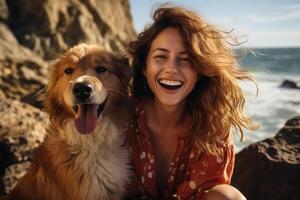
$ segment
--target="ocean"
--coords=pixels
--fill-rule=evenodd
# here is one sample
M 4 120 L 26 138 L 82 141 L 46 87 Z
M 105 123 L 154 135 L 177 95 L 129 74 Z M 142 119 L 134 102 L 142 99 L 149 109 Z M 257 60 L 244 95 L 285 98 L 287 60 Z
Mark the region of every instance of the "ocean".
M 296 116 L 300 116 L 300 89 L 289 89 L 279 87 L 284 80 L 290 80 L 296 82 L 299 87 L 300 85 L 300 48 L 261 48 L 257 49 L 240 49 L 236 51 L 240 59 L 240 64 L 245 68 L 252 73 L 255 80 L 258 86 L 258 94 L 256 97 L 256 86 L 252 83 L 241 82 L 241 85 L 246 95 L 246 111 L 260 126 L 259 130 L 251 131 L 245 130 L 244 135 L 244 141 L 240 142 L 236 133 L 234 139 L 234 143 L 236 152 L 252 143 L 262 140 L 269 137 L 273 137 L 284 125 L 285 122 L 289 119 Z

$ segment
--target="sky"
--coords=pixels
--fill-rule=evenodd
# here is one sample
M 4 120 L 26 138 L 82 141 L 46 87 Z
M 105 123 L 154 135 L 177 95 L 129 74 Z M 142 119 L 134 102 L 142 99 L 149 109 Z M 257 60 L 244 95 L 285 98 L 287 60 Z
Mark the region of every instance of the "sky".
M 196 11 L 210 23 L 226 31 L 234 30 L 233 34 L 238 37 L 243 41 L 248 40 L 243 46 L 248 47 L 300 47 L 300 0 L 218 0 L 172 0 L 168 2 Z M 144 27 L 152 22 L 151 15 L 154 6 L 167 1 L 160 0 L 130 0 L 131 10 L 134 25 L 137 32 L 142 31 Z

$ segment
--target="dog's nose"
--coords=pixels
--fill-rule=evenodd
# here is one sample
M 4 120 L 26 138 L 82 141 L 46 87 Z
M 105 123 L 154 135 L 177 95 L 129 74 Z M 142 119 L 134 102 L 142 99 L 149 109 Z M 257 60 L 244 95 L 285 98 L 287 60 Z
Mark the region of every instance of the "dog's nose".
M 78 82 L 80 83 L 76 83 L 73 87 L 73 94 L 78 102 L 83 103 L 87 103 L 92 92 L 92 86 L 90 84 L 82 82 Z

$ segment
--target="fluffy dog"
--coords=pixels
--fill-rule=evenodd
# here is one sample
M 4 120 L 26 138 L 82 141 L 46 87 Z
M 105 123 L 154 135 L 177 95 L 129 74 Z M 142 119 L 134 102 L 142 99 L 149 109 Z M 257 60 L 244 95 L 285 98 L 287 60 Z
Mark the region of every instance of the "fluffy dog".
M 60 200 L 88 200 L 121 199 L 130 176 L 129 161 L 129 153 L 124 143 L 123 131 L 128 121 L 128 109 L 127 86 L 130 76 L 128 62 L 124 59 L 97 47 L 84 44 L 80 44 L 72 48 L 53 65 L 49 81 L 43 98 L 45 111 L 49 114 L 50 122 L 44 142 L 37 150 L 33 158 L 32 165 L 28 172 L 20 181 L 9 195 L 9 199 Z

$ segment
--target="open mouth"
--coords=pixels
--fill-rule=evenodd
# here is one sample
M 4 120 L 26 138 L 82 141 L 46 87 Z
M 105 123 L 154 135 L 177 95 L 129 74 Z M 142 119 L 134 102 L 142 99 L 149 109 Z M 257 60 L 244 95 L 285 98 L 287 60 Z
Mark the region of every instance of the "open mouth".
M 160 79 L 159 81 L 158 79 L 158 83 L 165 89 L 170 90 L 174 90 L 178 89 L 183 86 L 183 82 L 181 81 L 173 81 L 164 79 Z
M 96 127 L 97 123 L 97 120 L 100 119 L 101 115 L 102 114 L 108 99 L 107 97 L 106 100 L 101 104 L 79 104 L 73 107 L 73 109 L 77 116 L 75 120 L 74 119 L 75 126 L 78 132 L 82 134 L 88 134 L 93 132 Z

